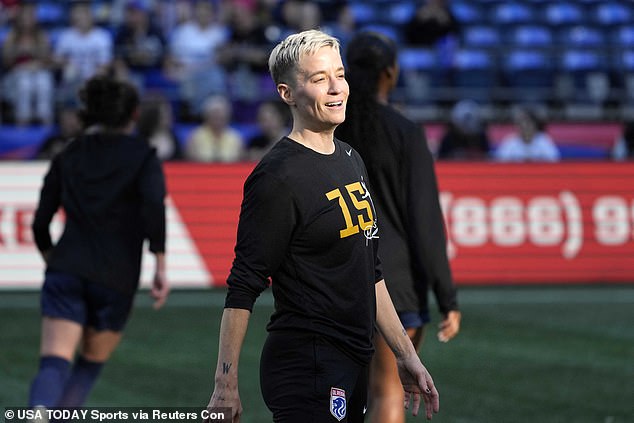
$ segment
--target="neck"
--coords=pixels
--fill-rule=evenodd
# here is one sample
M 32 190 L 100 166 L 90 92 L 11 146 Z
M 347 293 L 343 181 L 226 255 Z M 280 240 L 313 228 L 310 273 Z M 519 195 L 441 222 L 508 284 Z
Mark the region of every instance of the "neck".
M 378 92 L 377 95 L 376 99 L 378 103 L 385 105 L 388 105 L 389 103 L 389 97 L 387 92 Z
M 306 129 L 298 129 L 294 128 L 288 136 L 288 137 L 294 141 L 321 154 L 331 154 L 335 152 L 334 135 L 334 128 L 331 130 L 323 132 L 317 132 Z

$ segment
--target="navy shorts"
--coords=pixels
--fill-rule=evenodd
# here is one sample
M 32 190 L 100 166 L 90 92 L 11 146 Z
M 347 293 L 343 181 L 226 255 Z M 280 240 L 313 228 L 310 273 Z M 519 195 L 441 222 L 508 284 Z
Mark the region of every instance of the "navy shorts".
M 108 330 L 119 332 L 124 328 L 130 314 L 134 299 L 134 295 L 123 294 L 110 288 L 86 281 L 74 276 L 64 273 L 48 271 L 46 275 L 41 295 L 42 316 L 66 319 L 76 322 L 83 326 L 91 327 L 99 331 Z
M 320 335 L 307 333 L 279 331 L 269 333 L 262 352 L 260 367 L 260 378 L 262 394 L 267 407 L 272 411 L 274 423 L 325 423 L 330 422 L 363 423 L 367 400 L 368 378 L 368 366 L 360 364 L 341 351 Z
M 405 329 L 416 328 L 422 327 L 431 321 L 429 311 L 424 311 L 419 313 L 417 312 L 402 312 L 398 313 L 398 315 L 402 324 Z

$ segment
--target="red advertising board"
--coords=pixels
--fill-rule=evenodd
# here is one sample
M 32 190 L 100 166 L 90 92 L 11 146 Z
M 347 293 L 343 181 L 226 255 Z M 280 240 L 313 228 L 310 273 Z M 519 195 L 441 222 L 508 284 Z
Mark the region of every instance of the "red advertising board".
M 447 248 L 456 284 L 634 283 L 634 166 L 630 163 L 578 163 L 566 162 L 554 164 L 440 163 L 436 164 L 448 238 Z M 211 165 L 184 163 L 165 164 L 168 187 L 168 276 L 175 286 L 223 286 L 231 266 L 244 179 L 253 168 L 254 164 Z M 6 163 L 0 164 L 0 287 L 36 287 L 41 284 L 43 264 L 33 244 L 30 233 L 30 222 L 47 165 L 43 163 Z M 151 277 L 152 259 L 146 253 L 142 279 L 146 285 Z M 57 216 L 52 227 L 53 236 L 58 236 L 63 226 L 63 217 Z
M 498 164 L 494 163 L 439 163 L 437 167 L 443 209 L 447 225 L 448 250 L 455 279 L 458 284 L 630 282 L 634 280 L 634 165 L 623 163 Z M 168 166 L 168 178 L 171 194 L 211 273 L 223 281 L 231 264 L 243 180 L 251 169 L 252 165 L 230 165 L 211 167 L 184 165 Z
M 634 278 L 634 166 L 630 163 L 565 163 L 549 164 L 439 163 L 437 167 L 442 203 L 447 225 L 448 249 L 455 278 L 459 283 L 538 283 L 631 282 Z

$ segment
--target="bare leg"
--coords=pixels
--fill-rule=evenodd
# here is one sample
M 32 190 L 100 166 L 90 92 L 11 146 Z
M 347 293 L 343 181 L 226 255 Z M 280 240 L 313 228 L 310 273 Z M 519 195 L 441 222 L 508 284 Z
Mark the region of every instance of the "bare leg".
M 107 331 L 98 331 L 93 328 L 85 328 L 81 351 L 74 364 L 72 372 L 67 382 L 62 396 L 60 400 L 60 406 L 67 407 L 78 407 L 83 406 L 101 372 L 103 366 L 119 343 L 122 336 L 122 332 Z
M 48 317 L 44 316 L 42 320 L 42 324 L 40 356 L 54 356 L 63 358 L 69 361 L 73 360 L 77 348 L 82 335 L 83 329 L 81 325 L 73 321 L 59 318 Z

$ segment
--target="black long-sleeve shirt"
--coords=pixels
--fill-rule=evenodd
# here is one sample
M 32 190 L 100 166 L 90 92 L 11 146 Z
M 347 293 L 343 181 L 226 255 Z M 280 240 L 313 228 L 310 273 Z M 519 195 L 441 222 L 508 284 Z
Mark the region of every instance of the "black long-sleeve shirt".
M 228 281 L 229 287 L 225 307 L 251 310 L 257 297 L 268 285 L 271 277 L 275 304 L 275 311 L 268 326 L 269 331 L 294 330 L 319 334 L 335 341 L 338 346 L 360 362 L 368 363 L 373 352 L 372 339 L 376 314 L 375 283 L 382 279 L 382 272 L 377 253 L 378 232 L 372 199 L 366 185 L 367 175 L 361 157 L 348 145 L 335 139 L 335 153 L 325 156 L 287 138 L 282 138 L 256 167 L 245 183 L 233 264 Z
M 381 225 L 381 240 L 379 252 L 383 265 L 386 285 L 397 310 L 401 312 L 419 312 L 428 310 L 428 289 L 433 291 L 441 313 L 445 314 L 449 311 L 458 309 L 457 297 L 446 252 L 446 237 L 443 217 L 439 202 L 439 196 L 433 158 L 428 148 L 424 134 L 419 126 L 388 105 L 377 104 L 376 124 L 383 130 L 379 135 L 387 138 L 376 141 L 391 146 L 374 167 L 368 164 L 370 184 Z M 347 133 L 349 122 L 344 122 L 336 133 L 342 137 Z M 364 143 L 362 139 L 355 143 Z
M 80 137 L 54 158 L 46 175 L 32 226 L 35 242 L 40 251 L 50 251 L 47 269 L 72 274 L 126 293 L 133 293 L 138 286 L 144 238 L 148 239 L 151 252 L 165 252 L 165 212 L 164 199 L 166 192 L 163 170 L 154 150 L 145 142 L 138 138 L 120 134 L 97 133 Z M 48 226 L 61 205 L 67 218 L 64 230 L 58 243 L 53 246 Z

